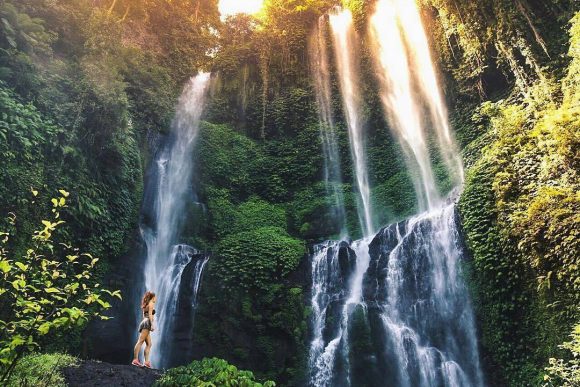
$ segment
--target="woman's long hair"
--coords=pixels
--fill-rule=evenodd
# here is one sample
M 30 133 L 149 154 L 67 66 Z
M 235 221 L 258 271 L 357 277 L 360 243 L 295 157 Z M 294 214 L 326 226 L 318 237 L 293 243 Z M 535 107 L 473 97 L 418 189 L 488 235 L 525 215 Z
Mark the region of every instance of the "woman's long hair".
M 146 310 L 151 300 L 155 297 L 155 293 L 151 292 L 152 291 L 147 291 L 144 295 L 142 301 L 142 305 L 141 305 L 143 310 Z

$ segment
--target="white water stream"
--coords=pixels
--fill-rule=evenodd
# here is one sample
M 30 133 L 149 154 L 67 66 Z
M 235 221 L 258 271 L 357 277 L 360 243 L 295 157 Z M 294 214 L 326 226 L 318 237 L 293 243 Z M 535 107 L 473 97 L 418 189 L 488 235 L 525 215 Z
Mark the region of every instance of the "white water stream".
M 192 190 L 191 181 L 193 170 L 193 150 L 199 130 L 201 116 L 204 108 L 206 95 L 210 81 L 210 74 L 202 73 L 190 80 L 180 96 L 174 119 L 170 138 L 155 160 L 157 181 L 156 190 L 153 194 L 153 213 L 152 226 L 141 226 L 141 233 L 147 249 L 144 271 L 145 285 L 146 289 L 155 292 L 157 296 L 155 320 L 156 329 L 153 338 L 156 342 L 168 343 L 167 337 L 171 332 L 171 326 L 176 309 L 183 271 L 198 252 L 191 247 L 177 243 L 185 218 L 187 201 Z M 152 362 L 157 367 L 165 366 L 164 362 L 167 358 L 164 345 L 152 352 Z M 196 294 L 206 259 L 195 263 L 196 269 L 194 276 L 194 290 Z
M 379 0 L 369 26 L 370 48 L 373 56 L 385 117 L 406 155 L 407 167 L 415 188 L 420 214 L 406 221 L 388 226 L 374 235 L 366 159 L 357 64 L 358 51 L 352 17 L 349 11 L 332 12 L 329 17 L 345 118 L 348 125 L 355 176 L 360 195 L 359 217 L 365 238 L 351 243 L 329 241 L 314 247 L 312 258 L 312 302 L 313 315 L 309 386 L 347 386 L 356 385 L 421 387 L 436 386 L 483 386 L 473 314 L 468 291 L 461 276 L 460 263 L 462 256 L 461 244 L 453 202 L 442 199 L 436 184 L 429 139 L 434 136 L 438 151 L 457 192 L 463 180 L 463 166 L 448 123 L 447 112 L 417 5 L 411 0 Z M 356 310 L 363 312 L 371 342 L 365 347 L 350 327 Z

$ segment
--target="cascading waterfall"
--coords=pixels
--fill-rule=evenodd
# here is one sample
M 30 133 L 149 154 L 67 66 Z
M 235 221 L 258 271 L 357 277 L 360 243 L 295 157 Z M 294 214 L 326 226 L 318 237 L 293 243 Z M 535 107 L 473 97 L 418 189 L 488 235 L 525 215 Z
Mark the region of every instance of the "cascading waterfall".
M 155 160 L 156 169 L 153 174 L 156 178 L 154 191 L 151 195 L 153 206 L 148 222 L 141 225 L 141 233 L 147 249 L 146 261 L 144 268 L 145 288 L 158 294 L 155 317 L 157 330 L 156 340 L 166 343 L 152 353 L 152 362 L 158 366 L 165 366 L 170 355 L 165 351 L 170 347 L 168 337 L 171 333 L 177 306 L 184 271 L 190 263 L 195 265 L 193 274 L 195 291 L 192 298 L 194 302 L 204 266 L 207 258 L 188 245 L 176 244 L 186 217 L 187 201 L 195 196 L 190 185 L 193 171 L 192 155 L 199 128 L 207 90 L 210 82 L 210 73 L 201 73 L 189 81 L 180 96 L 173 123 L 173 130 L 166 144 L 160 150 Z
M 431 166 L 425 129 L 421 119 L 423 111 L 417 101 L 413 90 L 411 66 L 401 31 L 399 27 L 398 10 L 398 0 L 380 0 L 376 5 L 376 10 L 370 21 L 370 33 L 377 64 L 377 74 L 380 81 L 381 91 L 380 95 L 388 121 L 394 133 L 399 139 L 407 156 L 408 166 L 412 176 L 415 189 L 419 199 L 419 209 L 423 211 L 435 207 L 439 201 L 439 195 L 436 187 L 434 174 Z M 420 27 L 416 25 L 405 25 L 405 30 Z M 401 0 L 409 3 L 415 1 Z
M 312 33 L 309 44 L 309 55 L 311 71 L 316 93 L 319 112 L 319 119 L 320 131 L 324 160 L 324 178 L 327 194 L 333 196 L 336 215 L 335 217 L 340 229 L 341 238 L 346 237 L 347 233 L 344 200 L 344 195 L 342 189 L 342 176 L 340 162 L 334 119 L 331 104 L 331 83 L 327 48 L 326 41 L 326 34 L 327 26 L 325 17 L 324 16 L 319 19 L 318 27 Z
M 397 0 L 398 14 L 402 26 L 414 26 L 402 30 L 407 41 L 409 50 L 413 61 L 413 66 L 419 70 L 415 72 L 424 100 L 428 107 L 431 117 L 431 122 L 435 130 L 439 144 L 439 150 L 456 186 L 464 181 L 463 164 L 450 129 L 447 110 L 440 88 L 430 51 L 428 42 L 417 5 L 415 1 Z
M 362 105 L 358 77 L 359 69 L 355 58 L 356 38 L 352 16 L 348 9 L 330 14 L 329 18 L 334 45 L 335 57 L 343 103 L 343 108 L 348 128 L 352 157 L 355 170 L 355 178 L 360 200 L 358 213 L 362 231 L 364 236 L 370 235 L 374 232 L 366 158 L 364 141 L 363 124 L 361 115 Z
M 462 164 L 449 127 L 446 109 L 432 62 L 427 41 L 416 4 L 408 0 L 379 0 L 370 24 L 370 35 L 376 62 L 382 100 L 386 117 L 405 152 L 422 213 L 408 220 L 386 227 L 373 236 L 369 232 L 364 239 L 351 243 L 330 241 L 314 247 L 312 258 L 312 276 L 313 338 L 310 349 L 310 386 L 483 386 L 473 313 L 467 289 L 461 276 L 462 245 L 453 202 L 442 200 L 436 186 L 428 144 L 428 123 L 436 134 L 440 154 L 452 180 L 459 186 L 464 178 Z M 348 12 L 330 16 L 347 123 L 351 118 L 360 127 L 360 116 L 350 114 L 358 98 L 356 87 L 345 74 L 351 71 L 355 50 L 348 37 L 352 22 Z M 353 144 L 353 161 L 364 160 L 364 146 L 356 156 Z M 351 143 L 363 144 L 362 135 L 355 140 L 349 123 Z M 424 98 L 419 104 L 417 88 Z M 458 187 L 451 196 L 457 197 Z
M 313 333 L 309 356 L 310 384 L 316 386 L 336 385 L 339 380 L 346 381 L 347 386 L 350 379 L 348 327 L 353 310 L 362 303 L 362 280 L 369 263 L 368 252 L 369 235 L 374 232 L 361 114 L 361 98 L 359 94 L 358 71 L 353 49 L 356 42 L 356 38 L 351 13 L 347 10 L 337 11 L 329 16 L 344 111 L 349 133 L 351 155 L 355 169 L 355 179 L 359 195 L 357 209 L 361 230 L 365 238 L 353 243 L 329 241 L 314 247 L 314 253 L 312 257 L 312 276 L 313 288 L 312 297 L 313 319 L 312 327 Z M 324 58 L 319 61 L 324 64 L 324 78 L 317 74 L 313 74 L 318 94 L 321 116 L 330 115 L 330 76 L 328 72 L 328 59 Z M 319 51 L 319 56 L 326 56 L 325 35 L 319 35 L 317 45 L 325 48 Z M 319 31 L 324 31 L 326 20 L 321 18 L 319 24 Z M 335 322 L 332 326 L 328 323 L 329 319 Z
M 378 366 L 375 372 L 384 381 L 378 385 L 415 386 L 480 386 L 484 384 L 480 366 L 473 313 L 466 288 L 462 280 L 459 266 L 462 255 L 460 235 L 458 231 L 454 204 L 450 202 L 441 207 L 388 227 L 379 232 L 370 246 L 371 263 L 365 277 L 365 300 L 367 305 L 372 341 L 382 344 L 382 350 L 375 352 Z

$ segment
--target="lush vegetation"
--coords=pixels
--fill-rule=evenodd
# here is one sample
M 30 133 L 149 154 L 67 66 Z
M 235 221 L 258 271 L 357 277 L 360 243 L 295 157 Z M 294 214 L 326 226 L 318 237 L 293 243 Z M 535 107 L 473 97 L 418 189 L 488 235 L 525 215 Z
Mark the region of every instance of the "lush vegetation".
M 474 120 L 486 126 L 485 142 L 476 143 L 481 153 L 470 170 L 460 206 L 468 244 L 474 256 L 472 273 L 482 328 L 483 345 L 491 359 L 501 371 L 492 373 L 511 385 L 540 384 L 547 358 L 561 355 L 557 345 L 563 341 L 571 328 L 580 319 L 578 258 L 580 229 L 580 180 L 578 174 L 580 119 L 580 102 L 577 91 L 579 50 L 578 45 L 580 20 L 578 14 L 572 22 L 568 72 L 561 82 L 552 83 L 540 78 L 523 98 L 516 97 L 482 104 L 474 116 Z
M 572 340 L 564 343 L 559 347 L 570 352 L 568 352 L 570 359 L 566 361 L 560 359 L 550 358 L 550 366 L 546 368 L 548 374 L 544 376 L 544 380 L 546 381 L 548 386 L 556 386 L 571 387 L 580 384 L 580 361 L 578 358 L 580 355 L 580 325 L 577 325 L 571 335 Z
M 61 370 L 66 367 L 74 366 L 78 364 L 78 359 L 69 355 L 56 353 L 54 354 L 42 354 L 34 353 L 25 356 L 18 361 L 15 367 L 11 378 L 8 382 L 7 387 L 33 386 L 38 387 L 66 387 L 67 385 Z
M 43 227 L 34 233 L 24 255 L 20 256 L 16 255 L 14 250 L 9 248 L 10 232 L 0 232 L 1 241 L 0 250 L 0 303 L 2 307 L 0 318 L 0 362 L 1 382 L 8 382 L 19 359 L 28 351 L 40 349 L 40 342 L 49 334 L 61 333 L 72 326 L 81 326 L 93 317 L 99 317 L 101 309 L 108 309 L 110 305 L 106 300 L 107 295 L 120 297 L 120 293 L 101 288 L 98 283 L 94 283 L 95 266 L 99 259 L 80 251 L 58 235 L 58 228 L 66 222 L 61 219 L 61 211 L 66 205 L 66 199 L 70 194 L 60 189 L 60 196 L 52 199 L 52 216 L 42 222 Z M 14 228 L 16 221 L 16 214 L 8 214 L 8 226 Z M 32 191 L 31 196 L 36 197 L 39 191 Z
M 234 366 L 221 359 L 213 358 L 205 358 L 200 361 L 194 361 L 186 366 L 174 368 L 168 371 L 157 381 L 155 385 L 161 387 L 196 386 L 223 386 L 258 387 L 274 387 L 275 383 L 271 381 L 261 383 L 256 380 L 252 372 L 248 371 L 239 370 Z

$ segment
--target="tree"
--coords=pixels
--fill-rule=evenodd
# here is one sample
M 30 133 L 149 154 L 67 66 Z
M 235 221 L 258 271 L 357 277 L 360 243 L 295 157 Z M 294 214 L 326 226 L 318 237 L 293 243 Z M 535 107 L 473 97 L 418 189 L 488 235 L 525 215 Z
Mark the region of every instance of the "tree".
M 95 266 L 98 260 L 87 253 L 81 253 L 69 244 L 59 240 L 57 231 L 64 222 L 60 216 L 60 211 L 66 207 L 66 199 L 70 193 L 59 189 L 60 196 L 52 199 L 52 218 L 42 221 L 43 228 L 34 232 L 30 246 L 22 256 L 16 257 L 9 244 L 9 239 L 16 223 L 16 216 L 12 213 L 8 215 L 9 232 L 0 232 L 0 327 L 0 381 L 7 381 L 18 359 L 26 352 L 39 348 L 39 340 L 51 332 L 65 329 L 83 324 L 91 317 L 102 317 L 98 312 L 111 306 L 105 299 L 106 295 L 121 298 L 120 292 L 102 289 L 98 283 L 94 283 Z M 33 197 L 37 197 L 38 191 L 32 190 Z

